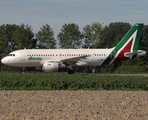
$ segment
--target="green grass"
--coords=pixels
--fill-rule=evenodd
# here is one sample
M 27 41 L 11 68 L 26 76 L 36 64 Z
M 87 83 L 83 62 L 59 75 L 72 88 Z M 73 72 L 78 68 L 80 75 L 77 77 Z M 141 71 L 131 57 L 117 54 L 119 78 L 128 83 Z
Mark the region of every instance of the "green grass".
M 21 74 L 23 73 L 11 73 L 1 72 L 0 75 L 0 90 L 148 90 L 148 77 L 146 76 L 128 76 L 110 75 L 90 74 L 83 73 L 79 73 L 70 75 L 66 73 L 40 73 L 38 72 Z
M 130 74 L 143 73 L 147 73 L 148 71 L 148 67 L 146 66 L 140 66 L 136 65 L 132 66 L 129 66 L 125 65 L 127 66 L 124 65 L 122 66 L 121 66 L 113 73 L 118 74 Z

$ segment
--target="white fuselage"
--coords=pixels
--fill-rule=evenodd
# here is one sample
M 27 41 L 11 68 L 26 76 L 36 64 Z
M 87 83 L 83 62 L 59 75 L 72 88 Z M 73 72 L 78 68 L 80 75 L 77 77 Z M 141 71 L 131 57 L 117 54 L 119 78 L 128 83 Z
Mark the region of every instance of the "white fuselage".
M 59 61 L 67 59 L 74 58 L 81 56 L 83 56 L 87 55 L 88 57 L 79 61 L 74 64 L 72 64 L 72 68 L 74 66 L 100 66 L 109 55 L 113 49 L 113 48 L 109 49 L 30 49 L 18 50 L 10 53 L 9 55 L 2 59 L 2 63 L 3 63 L 10 66 L 23 67 L 42 67 L 44 62 L 49 61 Z

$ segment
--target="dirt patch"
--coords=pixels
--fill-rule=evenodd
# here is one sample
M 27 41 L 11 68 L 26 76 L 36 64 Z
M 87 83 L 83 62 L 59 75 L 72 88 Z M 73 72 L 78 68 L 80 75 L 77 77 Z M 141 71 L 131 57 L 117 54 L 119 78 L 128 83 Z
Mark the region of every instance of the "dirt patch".
M 124 120 L 128 119 L 137 120 L 135 119 L 146 120 L 148 117 L 148 92 L 144 91 L 0 91 L 0 120 L 52 120 L 56 119 L 65 120 L 107 120 Z

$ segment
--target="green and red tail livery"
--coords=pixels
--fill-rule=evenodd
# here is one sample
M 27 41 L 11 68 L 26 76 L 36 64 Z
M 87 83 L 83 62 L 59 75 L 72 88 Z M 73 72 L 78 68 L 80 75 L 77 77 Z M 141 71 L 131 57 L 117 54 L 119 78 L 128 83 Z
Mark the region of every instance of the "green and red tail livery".
M 137 56 L 138 51 L 138 47 L 141 34 L 143 26 L 143 24 L 142 23 L 139 23 L 135 24 L 123 38 L 117 45 L 118 46 L 115 46 L 111 53 L 106 59 L 103 63 L 102 65 L 108 64 L 110 63 L 114 63 L 127 60 L 133 58 Z

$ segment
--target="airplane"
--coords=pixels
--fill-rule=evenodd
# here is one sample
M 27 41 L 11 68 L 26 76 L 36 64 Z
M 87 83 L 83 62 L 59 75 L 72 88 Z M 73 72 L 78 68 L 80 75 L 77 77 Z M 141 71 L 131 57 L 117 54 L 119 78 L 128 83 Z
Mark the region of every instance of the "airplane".
M 74 67 L 87 66 L 99 66 L 103 65 L 110 64 L 127 60 L 132 59 L 136 57 L 140 57 L 146 55 L 146 51 L 140 50 L 138 50 L 138 47 L 143 25 L 142 23 L 136 23 L 127 33 L 122 39 L 115 47 L 108 49 L 58 49 L 27 49 L 17 50 L 12 52 L 1 60 L 2 63 L 9 66 L 21 67 L 25 68 L 26 67 L 42 67 L 43 72 L 56 72 L 61 68 L 67 68 L 68 74 L 72 74 L 76 71 L 73 70 Z

